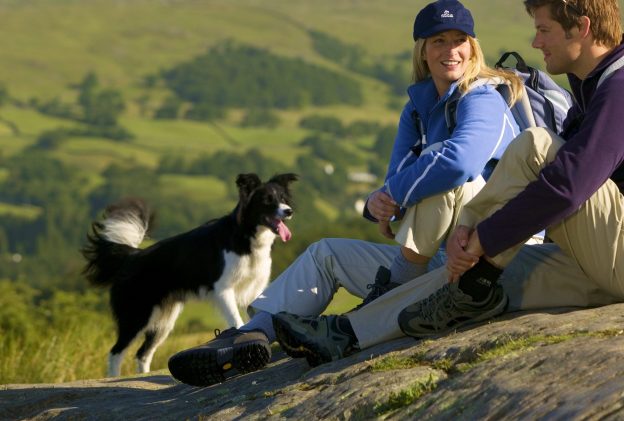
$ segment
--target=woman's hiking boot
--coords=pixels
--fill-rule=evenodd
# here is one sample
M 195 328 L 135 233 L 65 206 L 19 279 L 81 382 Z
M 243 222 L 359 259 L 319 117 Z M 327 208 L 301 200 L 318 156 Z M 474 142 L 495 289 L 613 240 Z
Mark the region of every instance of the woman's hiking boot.
M 368 295 L 364 298 L 362 302 L 349 311 L 350 312 L 356 311 L 373 301 L 387 292 L 401 285 L 390 281 L 391 273 L 389 269 L 383 266 L 379 266 L 375 278 L 374 283 L 367 285 L 367 289 L 371 290 Z
M 347 317 L 334 315 L 313 317 L 303 317 L 283 312 L 273 315 L 273 324 L 278 341 L 285 352 L 290 356 L 296 358 L 305 357 L 309 365 L 313 367 L 328 362 L 340 359 L 359 351 L 356 336 L 340 328 L 340 318 Z
M 173 377 L 184 383 L 195 386 L 207 386 L 222 382 L 235 375 L 256 371 L 264 367 L 271 360 L 271 349 L 267 337 L 263 332 L 258 330 L 244 331 L 234 328 L 230 328 L 222 332 L 215 330 L 215 338 L 206 343 L 180 352 L 174 355 L 169 359 L 168 366 Z

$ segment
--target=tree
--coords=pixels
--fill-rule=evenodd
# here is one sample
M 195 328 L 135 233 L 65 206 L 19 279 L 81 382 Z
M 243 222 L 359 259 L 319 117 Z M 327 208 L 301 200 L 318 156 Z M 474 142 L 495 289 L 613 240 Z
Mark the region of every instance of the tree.
M 261 127 L 274 128 L 278 126 L 280 121 L 279 117 L 268 109 L 264 108 L 250 108 L 245 114 L 241 122 L 241 127 Z
M 121 94 L 118 90 L 110 89 L 98 90 L 99 84 L 97 76 L 93 72 L 89 72 L 78 86 L 79 91 L 78 104 L 82 107 L 84 120 L 87 123 L 96 126 L 116 126 L 118 117 L 124 109 L 125 105 Z
M 78 86 L 79 93 L 78 102 L 81 106 L 85 109 L 90 107 L 92 102 L 95 95 L 95 91 L 99 83 L 96 74 L 92 72 L 89 72 Z
M 208 104 L 216 108 L 244 107 L 243 108 L 266 107 L 282 109 L 300 107 L 308 104 L 321 105 L 344 103 L 357 105 L 362 103 L 363 97 L 359 83 L 351 78 L 316 65 L 309 64 L 300 59 L 287 58 L 274 55 L 265 50 L 243 45 L 236 45 L 231 42 L 225 42 L 216 46 L 203 55 L 166 71 L 162 75 L 168 87 L 183 100 L 195 104 Z
M 225 115 L 224 108 L 208 103 L 199 103 L 194 106 L 185 113 L 185 118 L 192 120 L 205 121 L 210 121 L 218 119 Z
M 341 120 L 336 117 L 330 116 L 313 115 L 302 118 L 298 124 L 302 128 L 321 132 L 335 134 L 333 135 L 340 136 L 344 134 L 344 128 Z
M 157 119 L 177 119 L 181 108 L 182 102 L 178 97 L 174 96 L 168 96 L 163 102 L 160 107 L 156 111 L 154 117 Z
M 0 106 L 2 106 L 6 104 L 9 100 L 10 99 L 8 90 L 5 84 L 4 83 L 0 83 Z
M 116 126 L 118 117 L 124 109 L 125 105 L 121 94 L 119 91 L 111 89 L 107 89 L 98 93 L 88 106 L 84 108 L 85 120 L 88 123 L 97 126 Z
M 378 156 L 381 159 L 385 162 L 389 161 L 397 132 L 396 126 L 392 125 L 389 125 L 384 127 L 377 133 L 373 147 L 373 150 Z
M 151 169 L 142 167 L 124 168 L 117 165 L 112 165 L 101 174 L 106 178 L 105 183 L 89 194 L 89 202 L 91 210 L 91 215 L 95 217 L 108 205 L 124 197 L 131 196 L 140 197 L 149 201 L 157 201 L 159 196 L 159 190 L 158 177 L 156 177 Z

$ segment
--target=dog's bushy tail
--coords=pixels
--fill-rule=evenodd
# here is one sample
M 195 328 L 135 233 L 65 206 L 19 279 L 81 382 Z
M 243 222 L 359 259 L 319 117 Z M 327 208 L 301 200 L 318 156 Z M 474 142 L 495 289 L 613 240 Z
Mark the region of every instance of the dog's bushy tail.
M 123 264 L 137 249 L 149 231 L 153 220 L 153 216 L 145 202 L 139 199 L 134 198 L 123 200 L 107 207 L 104 212 L 102 221 L 92 222 L 91 231 L 87 236 L 87 244 L 80 250 L 87 261 L 83 273 L 91 284 L 99 286 L 110 286 L 115 282 L 116 276 Z

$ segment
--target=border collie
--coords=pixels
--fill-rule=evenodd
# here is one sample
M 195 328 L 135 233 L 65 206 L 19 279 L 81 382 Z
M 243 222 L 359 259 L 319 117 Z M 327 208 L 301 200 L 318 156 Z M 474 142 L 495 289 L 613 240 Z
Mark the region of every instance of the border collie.
M 245 307 L 265 289 L 270 278 L 272 244 L 277 236 L 287 242 L 292 235 L 283 221 L 292 217 L 291 197 L 288 185 L 298 178 L 295 174 L 288 173 L 275 176 L 263 184 L 256 174 L 239 174 L 236 181 L 239 191 L 239 202 L 230 214 L 208 222 L 190 231 L 160 241 L 144 249 L 138 248 L 148 232 L 152 217 L 144 202 L 137 199 L 129 199 L 107 207 L 101 221 L 94 222 L 82 252 L 87 261 L 84 271 L 86 278 L 95 286 L 110 287 L 110 302 L 118 333 L 117 341 L 110 351 L 108 362 L 108 376 L 119 376 L 123 356 L 132 341 L 143 332 L 145 340 L 136 355 L 139 373 L 149 372 L 152 358 L 157 348 L 170 334 L 188 296 L 203 298 L 211 291 L 229 326 L 241 327 L 243 321 L 238 308 Z

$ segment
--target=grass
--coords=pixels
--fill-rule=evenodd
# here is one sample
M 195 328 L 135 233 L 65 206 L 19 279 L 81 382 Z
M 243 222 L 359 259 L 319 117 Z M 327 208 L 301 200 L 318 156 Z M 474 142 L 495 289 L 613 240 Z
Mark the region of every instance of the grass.
M 8 216 L 19 217 L 23 219 L 30 220 L 35 220 L 40 216 L 43 211 L 43 209 L 39 207 L 31 205 L 16 205 L 5 203 L 0 203 L 0 216 Z
M 45 340 L 26 341 L 18 338 L 12 338 L 0 330 L 0 335 L 3 339 L 0 343 L 0 384 L 25 383 L 58 383 L 86 379 L 102 378 L 106 376 L 106 364 L 108 351 L 115 341 L 114 326 L 109 314 L 101 314 L 76 319 L 61 326 L 50 326 L 46 329 Z M 210 302 L 191 301 L 186 304 L 171 335 L 157 351 L 152 362 L 152 371 L 167 369 L 168 358 L 177 352 L 203 343 L 213 338 L 215 329 L 225 329 L 225 321 Z M 340 313 L 353 307 L 359 300 L 340 290 L 327 312 Z M 136 374 L 134 356 L 142 341 L 136 340 L 127 351 L 121 370 L 121 376 L 131 376 Z
M 369 367 L 371 371 L 385 371 L 407 369 L 422 366 L 429 367 L 449 373 L 453 368 L 453 364 L 451 360 L 444 358 L 431 361 L 426 360 L 423 354 L 418 353 L 407 357 L 403 356 L 392 355 L 373 360 Z
M 65 162 L 75 167 L 86 169 L 90 168 L 101 170 L 105 168 L 112 162 L 118 162 L 152 168 L 156 167 L 160 159 L 160 155 L 139 146 L 133 143 L 123 142 L 117 142 L 103 139 L 89 138 L 72 138 L 62 143 L 61 147 L 53 153 L 58 156 Z
M 415 402 L 423 396 L 435 390 L 437 386 L 437 378 L 431 373 L 426 380 L 414 382 L 408 387 L 398 392 L 392 392 L 386 401 L 378 404 L 374 408 L 374 412 L 379 416 L 408 406 Z
M 221 180 L 211 176 L 180 175 L 174 174 L 165 174 L 160 176 L 160 184 L 163 195 L 171 197 L 183 196 L 184 197 L 209 197 L 213 202 L 226 201 L 230 201 L 227 194 L 233 189 Z M 232 200 L 232 206 L 235 204 Z
M 408 369 L 424 365 L 422 359 L 418 356 L 403 357 L 403 356 L 390 355 L 390 356 L 375 359 L 369 366 L 371 371 L 375 372 Z

